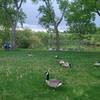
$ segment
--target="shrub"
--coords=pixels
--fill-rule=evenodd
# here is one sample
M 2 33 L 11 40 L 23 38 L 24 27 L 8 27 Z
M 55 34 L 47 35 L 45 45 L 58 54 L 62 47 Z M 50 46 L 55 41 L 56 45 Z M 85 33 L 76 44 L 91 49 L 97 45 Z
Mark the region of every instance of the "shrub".
M 35 36 L 31 30 L 25 30 L 21 31 L 18 31 L 17 34 L 17 39 L 16 43 L 17 41 L 17 46 L 20 48 L 34 48 L 39 46 L 43 43 L 41 43 L 41 39 L 39 37 Z
M 30 43 L 30 48 L 37 48 L 43 45 L 43 43 L 42 43 L 40 38 L 38 36 L 32 35 L 34 36 L 30 37 L 30 41 L 31 45 Z

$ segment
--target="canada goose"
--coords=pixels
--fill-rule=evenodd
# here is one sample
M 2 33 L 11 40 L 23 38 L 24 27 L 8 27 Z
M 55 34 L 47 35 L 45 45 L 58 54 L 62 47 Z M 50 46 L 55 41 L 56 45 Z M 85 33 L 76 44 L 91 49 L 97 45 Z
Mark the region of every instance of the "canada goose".
M 58 49 L 61 51 L 63 51 L 63 48 Z
M 72 65 L 68 62 L 66 62 L 61 65 L 66 68 L 72 67 L 70 66 Z
M 57 55 L 53 56 L 56 58 L 59 58 L 59 56 Z
M 59 63 L 61 65 L 65 63 L 63 60 L 60 60 Z
M 100 65 L 100 61 L 96 61 L 94 64 L 94 66 L 95 66 L 99 67 Z
M 32 57 L 32 49 L 28 49 L 28 54 L 26 54 L 30 57 Z
M 46 80 L 45 80 L 47 85 L 50 87 L 55 88 L 56 88 L 62 85 L 63 84 L 59 81 L 61 80 L 53 79 L 49 79 L 49 72 L 46 72 Z
M 29 57 L 32 57 L 32 54 L 28 54 Z
M 54 49 L 50 48 L 49 47 L 48 51 L 52 51 Z

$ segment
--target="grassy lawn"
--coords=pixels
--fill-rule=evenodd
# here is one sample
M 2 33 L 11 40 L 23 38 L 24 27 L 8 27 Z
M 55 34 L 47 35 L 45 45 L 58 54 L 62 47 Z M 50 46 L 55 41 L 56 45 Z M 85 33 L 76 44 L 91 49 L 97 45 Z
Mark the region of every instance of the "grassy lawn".
M 27 50 L 18 50 L 16 51 L 0 51 L 0 100 L 100 100 L 100 67 L 98 68 L 94 67 L 93 64 L 96 60 L 100 60 L 100 52 L 56 52 L 38 51 L 34 51 L 32 52 L 33 56 L 31 57 L 27 56 Z M 44 73 L 49 69 L 50 71 L 50 77 L 60 79 L 63 83 L 63 85 L 55 90 L 51 88 L 48 87 L 45 83 L 45 77 Z M 55 59 L 54 55 L 59 55 L 59 57 L 65 59 L 63 60 L 68 61 L 72 63 L 72 68 L 70 69 L 66 69 L 62 67 L 58 64 L 58 59 Z

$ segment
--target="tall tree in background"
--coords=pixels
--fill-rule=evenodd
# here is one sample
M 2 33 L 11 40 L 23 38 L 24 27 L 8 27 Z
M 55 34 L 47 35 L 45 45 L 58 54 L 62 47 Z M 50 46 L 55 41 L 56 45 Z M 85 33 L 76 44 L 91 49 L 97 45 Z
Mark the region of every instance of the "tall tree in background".
M 2 43 L 4 43 L 4 41 L 10 41 L 10 29 L 11 27 L 10 22 L 9 18 L 10 19 L 8 16 L 8 14 L 6 12 L 5 5 L 5 1 L 4 0 L 0 0 L 0 28 L 3 39 L 2 37 Z M 9 1 L 8 0 L 8 2 L 9 2 Z
M 69 8 L 66 14 L 65 13 L 65 18 L 69 27 L 69 31 L 73 33 L 77 33 L 78 35 L 79 43 L 81 43 L 80 42 L 82 39 L 82 35 L 90 33 L 95 33 L 96 29 L 95 23 L 94 22 L 95 18 L 95 14 L 90 12 L 91 11 L 88 11 L 83 3 L 84 2 L 79 2 L 82 0 L 74 0 L 74 2 L 72 2 L 69 6 Z M 79 48 L 80 48 L 80 44 L 79 44 Z
M 56 43 L 56 50 L 59 50 L 60 46 L 60 42 L 59 33 L 58 27 L 62 21 L 64 16 L 65 10 L 66 12 L 66 7 L 68 3 L 67 0 L 56 0 L 56 1 L 61 9 L 61 16 L 60 17 L 58 16 L 57 15 L 53 5 L 53 2 L 55 1 L 51 0 L 41 0 L 43 3 L 43 5 L 38 8 L 40 9 L 38 9 L 41 14 L 41 16 L 39 20 L 39 23 L 46 28 L 49 28 L 47 29 L 52 28 L 53 28 L 54 32 L 56 35 L 55 39 Z M 61 4 L 64 4 L 62 8 Z
M 87 9 L 85 9 L 84 5 L 81 1 L 80 3 L 79 0 L 76 0 L 70 4 L 68 9 L 67 12 L 66 14 L 65 12 L 65 18 L 68 24 L 70 29 L 75 33 L 86 34 L 84 33 L 88 34 L 86 33 L 91 33 L 92 32 L 93 33 L 95 29 L 95 23 L 94 22 L 95 18 L 95 14 L 87 11 Z
M 4 20 L 2 21 L 4 22 L 5 21 L 9 26 L 12 30 L 11 34 L 12 32 L 12 48 L 14 49 L 16 46 L 16 29 L 18 21 L 22 23 L 24 22 L 25 15 L 22 10 L 21 7 L 23 2 L 27 1 L 25 0 L 1 0 L 0 3 L 3 13 L 1 14 L 4 16 L 6 16 Z M 5 24 L 1 24 L 3 25 Z
M 93 13 L 98 15 L 99 17 L 100 15 L 100 0 L 73 0 L 73 2 L 77 2 L 83 5 L 84 5 L 84 9 L 88 12 L 93 14 Z
M 78 0 L 79 2 L 83 4 L 85 9 L 89 12 L 98 14 L 100 17 L 100 0 Z

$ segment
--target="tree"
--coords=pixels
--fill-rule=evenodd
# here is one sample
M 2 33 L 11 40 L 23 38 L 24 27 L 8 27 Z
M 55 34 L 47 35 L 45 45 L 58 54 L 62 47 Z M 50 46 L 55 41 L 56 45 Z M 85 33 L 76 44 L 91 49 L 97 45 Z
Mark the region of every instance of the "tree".
M 41 14 L 41 16 L 39 20 L 39 23 L 44 27 L 47 29 L 53 28 L 51 29 L 53 29 L 55 34 L 56 34 L 55 41 L 56 39 L 56 44 L 55 42 L 56 46 L 56 50 L 59 50 L 60 46 L 59 44 L 60 44 L 59 32 L 58 27 L 63 19 L 65 11 L 66 11 L 66 6 L 65 5 L 69 4 L 68 3 L 67 0 L 56 0 L 56 1 L 61 9 L 60 12 L 61 10 L 61 15 L 59 18 L 57 15 L 53 5 L 53 0 L 41 0 L 43 3 L 43 5 L 38 8 L 40 9 L 38 9 Z M 62 7 L 62 4 L 65 4 L 64 7 Z
M 84 4 L 85 9 L 89 12 L 98 14 L 100 17 L 100 0 L 77 0 L 80 2 Z
M 10 21 L 8 16 L 5 10 L 4 3 L 4 1 L 2 0 L 0 0 L 0 29 L 2 32 L 2 43 L 4 43 L 4 41 L 9 41 L 10 39 L 10 33 L 9 35 L 10 31 Z
M 87 12 L 87 11 L 84 6 L 85 5 L 81 3 L 77 0 L 76 1 L 71 3 L 69 6 L 69 8 L 66 14 L 65 13 L 65 18 L 69 26 L 69 29 L 75 33 L 82 33 L 83 34 L 93 32 L 95 29 L 95 23 L 94 25 L 95 15 L 93 13 Z
M 77 2 L 85 6 L 84 7 L 84 8 L 87 12 L 97 14 L 100 16 L 100 0 L 73 0 L 73 2 Z
M 16 27 L 19 20 L 21 23 L 25 20 L 23 20 L 25 17 L 25 15 L 21 8 L 23 2 L 27 1 L 25 0 L 1 0 L 0 2 L 0 6 L 2 9 L 3 13 L 2 16 L 4 14 L 5 17 L 6 15 L 5 20 L 4 19 L 3 22 L 4 23 L 4 21 L 7 23 L 8 26 L 9 24 L 9 26 L 12 30 L 12 48 L 14 49 L 16 46 Z M 4 24 L 1 24 L 3 25 L 4 27 Z
M 65 13 L 65 18 L 67 22 L 67 23 L 69 26 L 69 31 L 71 31 L 73 33 L 77 33 L 78 34 L 78 38 L 80 42 L 81 41 L 83 37 L 82 35 L 90 33 L 95 33 L 96 29 L 95 22 L 94 24 L 95 17 L 94 13 L 88 12 L 87 9 L 86 9 L 84 4 L 82 3 L 84 2 L 79 2 L 82 0 L 78 1 L 80 0 L 74 0 L 74 2 L 72 2 L 69 6 L 69 8 L 66 14 Z M 80 45 L 79 43 L 79 47 L 80 49 Z
M 96 32 L 96 34 L 100 34 L 100 27 L 97 27 Z

